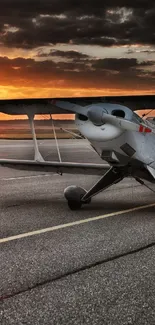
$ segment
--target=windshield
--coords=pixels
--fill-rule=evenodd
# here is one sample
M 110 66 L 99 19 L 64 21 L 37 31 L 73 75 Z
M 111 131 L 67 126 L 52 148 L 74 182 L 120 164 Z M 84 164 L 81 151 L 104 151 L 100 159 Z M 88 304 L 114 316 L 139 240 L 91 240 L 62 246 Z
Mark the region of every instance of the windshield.
M 132 119 L 134 122 L 139 124 L 140 123 L 144 123 L 143 119 L 134 112 L 133 111 L 133 115 Z

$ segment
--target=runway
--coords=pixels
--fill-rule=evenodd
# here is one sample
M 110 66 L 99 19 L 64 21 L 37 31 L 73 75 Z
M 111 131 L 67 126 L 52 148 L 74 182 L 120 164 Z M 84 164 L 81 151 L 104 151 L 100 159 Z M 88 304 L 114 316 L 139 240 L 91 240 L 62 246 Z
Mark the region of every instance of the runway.
M 0 324 L 5 325 L 16 324 L 40 324 L 69 325 L 132 324 L 141 325 L 145 324 L 154 325 L 155 317 L 155 201 L 154 193 L 130 179 L 126 179 L 95 197 L 90 205 L 86 205 L 79 211 L 70 211 L 64 198 L 63 193 L 64 188 L 74 183 L 87 189 L 99 178 L 95 176 L 86 176 L 49 174 L 20 171 L 0 167 L 0 205 L 1 209 L 0 226 Z M 97 155 L 89 146 L 85 140 L 59 140 L 62 161 L 69 161 L 101 163 L 101 159 Z M 0 158 L 33 159 L 33 147 L 31 141 L 15 141 L 0 140 Z M 59 160 L 54 141 L 48 140 L 39 141 L 42 155 L 49 160 Z

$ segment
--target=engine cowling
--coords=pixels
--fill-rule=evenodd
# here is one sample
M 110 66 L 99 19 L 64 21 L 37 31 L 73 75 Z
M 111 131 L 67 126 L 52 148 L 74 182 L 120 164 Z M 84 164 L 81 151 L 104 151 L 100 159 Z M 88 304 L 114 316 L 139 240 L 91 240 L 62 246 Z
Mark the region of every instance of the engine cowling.
M 87 116 L 85 115 L 80 114 L 76 114 L 75 119 L 75 123 L 81 134 L 89 140 L 92 141 L 106 141 L 111 140 L 120 136 L 124 131 L 122 128 L 116 126 L 111 124 L 112 123 L 104 122 L 103 119 L 103 115 L 108 113 L 106 109 L 97 105 L 92 105 L 88 107 L 87 108 Z

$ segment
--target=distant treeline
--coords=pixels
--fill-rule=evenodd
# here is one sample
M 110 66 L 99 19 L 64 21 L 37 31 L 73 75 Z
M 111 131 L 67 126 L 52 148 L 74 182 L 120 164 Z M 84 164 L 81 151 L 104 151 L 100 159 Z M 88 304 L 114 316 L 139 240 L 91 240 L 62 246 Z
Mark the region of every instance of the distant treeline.
M 20 124 L 25 125 L 23 124 L 27 125 L 29 123 L 28 119 L 25 120 L 21 119 L 21 120 L 16 119 L 14 120 L 0 120 L 0 125 L 5 125 L 3 124 L 12 125 L 18 125 Z M 58 125 L 62 124 L 64 125 L 68 124 L 70 125 L 74 125 L 74 121 L 72 120 L 54 120 L 54 125 Z M 51 121 L 50 119 L 46 119 L 40 120 L 39 119 L 34 121 L 36 125 L 51 125 Z

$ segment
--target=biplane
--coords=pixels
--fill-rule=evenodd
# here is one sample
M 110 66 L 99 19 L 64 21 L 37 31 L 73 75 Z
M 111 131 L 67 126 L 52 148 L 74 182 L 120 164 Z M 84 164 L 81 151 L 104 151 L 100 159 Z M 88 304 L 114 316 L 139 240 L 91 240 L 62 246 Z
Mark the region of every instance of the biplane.
M 141 95 L 139 96 L 116 96 L 94 97 L 70 98 L 58 98 L 24 99 L 0 100 L 0 112 L 13 115 L 27 115 L 30 123 L 34 146 L 34 160 L 0 159 L 0 165 L 17 169 L 24 170 L 52 172 L 75 174 L 100 175 L 99 179 L 94 186 L 87 191 L 81 187 L 71 185 L 64 190 L 64 195 L 68 203 L 69 208 L 73 210 L 78 210 L 85 204 L 89 204 L 93 196 L 124 179 L 126 177 L 132 177 L 141 184 L 145 185 L 145 180 L 154 183 L 155 181 L 155 124 L 150 120 L 144 119 L 144 113 L 142 118 L 135 112 L 138 110 L 155 109 L 155 95 Z M 44 161 L 39 149 L 36 136 L 34 124 L 34 117 L 38 114 L 50 114 L 51 118 L 55 114 L 75 114 L 75 123 L 80 132 L 89 142 L 93 148 L 103 160 L 103 164 L 79 163 L 55 161 Z

